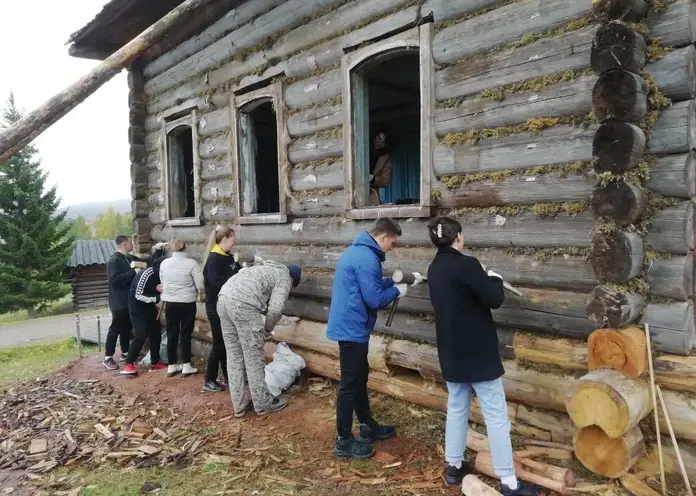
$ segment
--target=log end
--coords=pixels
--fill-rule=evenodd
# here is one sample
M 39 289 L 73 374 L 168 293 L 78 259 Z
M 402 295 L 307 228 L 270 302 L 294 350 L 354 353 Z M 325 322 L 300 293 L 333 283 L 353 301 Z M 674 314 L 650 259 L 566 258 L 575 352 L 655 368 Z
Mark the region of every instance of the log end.
M 644 455 L 646 448 L 643 436 L 640 430 L 637 426 L 624 436 L 617 439 L 610 438 L 598 426 L 588 426 L 579 430 L 574 437 L 574 447 L 577 458 L 586 468 L 596 474 L 610 478 L 619 478 L 626 474 L 637 461 Z
M 592 333 L 588 340 L 588 368 L 592 370 L 607 368 L 613 369 L 633 378 L 637 378 L 644 374 L 648 368 L 647 345 L 644 331 L 636 326 L 625 330 L 607 329 L 599 329 Z
M 588 296 L 586 302 L 586 310 L 588 317 L 597 328 L 619 328 L 628 324 L 637 318 L 641 313 L 645 305 L 645 299 L 640 295 L 620 292 L 610 287 L 602 286 L 598 286 Z
M 594 38 L 591 53 L 591 67 L 596 74 L 600 75 L 612 70 L 624 70 L 637 73 L 644 67 L 646 60 L 646 43 L 644 37 L 623 24 L 615 23 L 608 23 L 600 26 Z
M 645 212 L 648 206 L 649 200 L 646 190 L 632 184 L 621 181 L 619 182 L 612 182 L 604 186 L 598 186 L 593 192 L 590 199 L 590 204 L 595 220 L 602 222 L 612 222 L 621 227 L 627 226 L 636 222 Z
M 696 194 L 696 151 L 692 150 L 687 154 L 685 169 L 685 176 L 684 178 L 687 189 L 687 193 L 689 198 L 693 198 Z
M 636 22 L 641 20 L 647 16 L 650 5 L 646 0 L 595 0 L 593 3 L 593 9 L 596 19 L 600 22 L 606 22 L 614 20 L 620 20 L 632 22 Z
M 595 134 L 593 141 L 593 149 L 594 169 L 596 173 L 609 172 L 616 174 L 623 173 L 635 168 L 644 157 L 646 141 L 645 135 L 640 128 L 630 123 L 614 120 L 610 120 L 602 124 Z
M 608 233 L 599 233 L 593 237 L 590 254 L 590 259 L 595 275 L 600 282 L 605 283 L 624 284 L 641 273 L 644 261 L 644 252 L 643 241 L 639 234 L 615 230 Z
M 592 100 L 593 112 L 596 119 L 600 122 L 612 119 L 624 121 L 636 121 L 640 119 L 646 114 L 648 107 L 648 92 L 645 82 L 641 76 L 625 70 L 612 70 L 601 75 L 593 88 Z

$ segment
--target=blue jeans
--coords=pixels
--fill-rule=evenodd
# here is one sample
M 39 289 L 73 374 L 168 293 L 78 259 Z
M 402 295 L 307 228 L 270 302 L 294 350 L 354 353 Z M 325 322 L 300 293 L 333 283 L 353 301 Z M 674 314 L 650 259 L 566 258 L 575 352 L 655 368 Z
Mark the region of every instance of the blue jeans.
M 508 410 L 501 378 L 492 381 L 477 383 L 455 383 L 447 382 L 448 393 L 448 399 L 445 440 L 445 454 L 447 463 L 454 464 L 463 461 L 463 455 L 466 448 L 470 405 L 472 388 L 476 392 L 487 428 L 488 440 L 495 472 L 500 477 L 515 475 L 513 456 L 510 434 L 511 427 L 508 417 Z

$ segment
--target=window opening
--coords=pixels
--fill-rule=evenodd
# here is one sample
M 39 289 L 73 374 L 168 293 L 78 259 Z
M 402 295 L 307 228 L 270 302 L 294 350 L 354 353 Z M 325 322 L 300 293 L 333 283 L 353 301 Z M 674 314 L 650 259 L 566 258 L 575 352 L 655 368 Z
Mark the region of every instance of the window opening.
M 167 136 L 167 143 L 169 170 L 169 205 L 171 218 L 194 218 L 196 213 L 195 202 L 194 171 L 193 132 L 190 126 L 183 125 L 172 130 Z

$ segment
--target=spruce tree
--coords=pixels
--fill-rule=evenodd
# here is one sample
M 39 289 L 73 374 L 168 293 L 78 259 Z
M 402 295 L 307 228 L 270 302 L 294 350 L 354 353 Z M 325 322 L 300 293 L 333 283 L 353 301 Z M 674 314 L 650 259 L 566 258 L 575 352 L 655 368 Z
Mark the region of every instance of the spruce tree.
M 28 145 L 0 166 L 0 314 L 20 310 L 26 310 L 30 318 L 52 301 L 59 299 L 64 295 L 61 285 L 63 281 L 63 270 L 70 257 L 75 240 L 73 226 L 66 219 L 67 211 L 60 212 L 56 188 L 46 189 L 47 174 L 42 170 L 35 146 Z M 15 104 L 14 98 L 11 93 L 6 107 L 2 112 L 1 127 L 6 128 L 19 120 L 22 116 Z

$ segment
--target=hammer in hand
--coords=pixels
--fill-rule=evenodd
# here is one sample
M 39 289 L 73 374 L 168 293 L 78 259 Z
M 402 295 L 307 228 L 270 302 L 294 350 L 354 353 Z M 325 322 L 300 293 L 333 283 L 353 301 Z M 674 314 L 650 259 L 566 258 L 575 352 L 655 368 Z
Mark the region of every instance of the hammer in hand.
M 415 274 L 409 272 L 405 272 L 399 269 L 398 269 L 393 272 L 392 279 L 395 284 L 402 284 L 413 285 L 416 280 Z M 397 298 L 392 305 L 389 312 L 386 323 L 387 328 L 391 326 L 398 304 L 400 298 Z M 424 276 L 423 281 L 427 280 Z
M 514 294 L 521 297 L 523 296 L 523 294 L 513 286 L 505 281 L 503 281 L 503 287 Z M 485 265 L 481 263 L 481 265 L 484 271 L 487 272 L 487 269 Z

